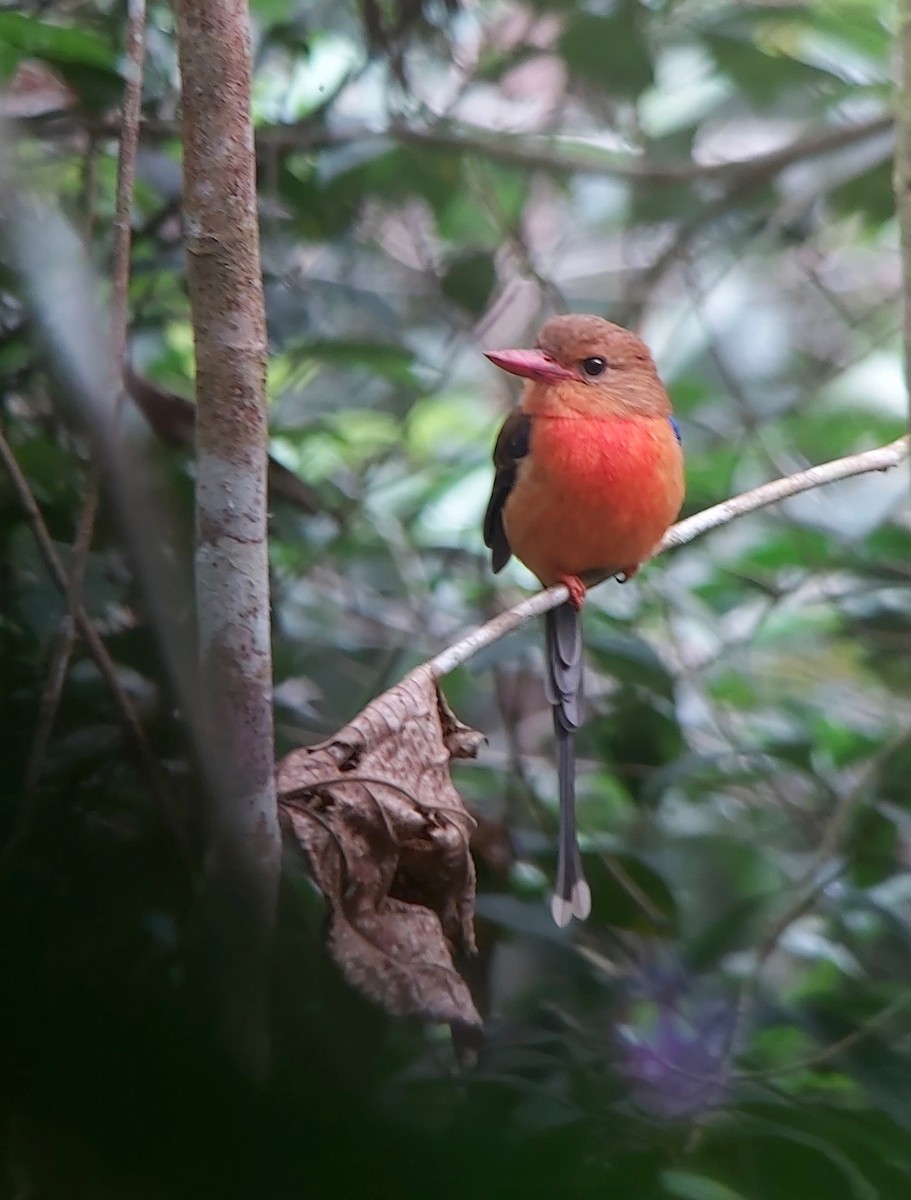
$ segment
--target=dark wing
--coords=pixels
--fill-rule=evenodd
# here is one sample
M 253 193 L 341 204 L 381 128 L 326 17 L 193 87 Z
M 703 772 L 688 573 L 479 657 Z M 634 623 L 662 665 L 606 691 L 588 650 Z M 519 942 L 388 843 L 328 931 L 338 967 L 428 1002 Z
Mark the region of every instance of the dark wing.
M 497 438 L 493 455 L 495 474 L 490 498 L 485 515 L 483 531 L 485 544 L 492 550 L 492 565 L 494 573 L 499 572 L 507 563 L 512 554 L 503 523 L 503 508 L 516 479 L 518 464 L 529 452 L 531 422 L 529 417 L 519 409 L 515 409 L 506 419 Z

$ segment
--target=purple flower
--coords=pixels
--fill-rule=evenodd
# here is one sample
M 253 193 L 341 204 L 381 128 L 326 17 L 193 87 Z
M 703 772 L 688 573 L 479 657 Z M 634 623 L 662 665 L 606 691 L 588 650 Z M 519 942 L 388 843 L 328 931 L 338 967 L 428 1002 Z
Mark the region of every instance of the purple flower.
M 668 1119 L 691 1118 L 721 1103 L 728 1090 L 730 1082 L 730 1043 L 734 1030 L 734 1012 L 731 1003 L 679 994 L 675 997 L 662 996 L 659 1000 L 643 1000 L 630 1007 L 625 1022 L 617 1028 L 617 1065 L 619 1072 L 631 1085 L 630 1100 L 643 1111 Z

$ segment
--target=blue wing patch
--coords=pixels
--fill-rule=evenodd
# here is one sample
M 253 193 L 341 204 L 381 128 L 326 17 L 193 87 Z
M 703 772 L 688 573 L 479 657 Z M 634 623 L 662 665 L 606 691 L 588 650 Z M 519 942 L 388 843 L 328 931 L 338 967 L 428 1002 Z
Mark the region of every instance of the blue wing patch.
M 669 420 L 675 435 L 677 441 L 682 444 L 682 437 L 680 425 L 674 416 L 670 416 Z

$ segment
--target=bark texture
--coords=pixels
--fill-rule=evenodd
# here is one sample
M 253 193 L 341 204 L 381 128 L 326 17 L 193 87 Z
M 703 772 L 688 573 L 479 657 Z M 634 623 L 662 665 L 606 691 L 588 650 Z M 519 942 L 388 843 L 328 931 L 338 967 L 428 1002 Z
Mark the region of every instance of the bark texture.
M 267 343 L 259 248 L 253 134 L 250 107 L 251 71 L 249 14 L 246 0 L 179 0 L 176 5 L 182 87 L 185 239 L 196 352 L 196 594 L 203 701 L 215 776 L 210 782 L 214 800 L 209 828 L 212 893 L 217 901 L 218 938 L 227 975 L 228 1032 L 236 1049 L 257 1069 L 262 1068 L 266 978 L 280 864 L 280 838 L 275 797 L 267 542 L 267 420 L 265 394 Z
M 902 269 L 903 339 L 905 378 L 909 401 L 908 419 L 911 426 L 911 0 L 900 0 L 897 17 L 897 60 L 895 102 L 896 143 L 894 161 L 894 188 L 899 225 Z

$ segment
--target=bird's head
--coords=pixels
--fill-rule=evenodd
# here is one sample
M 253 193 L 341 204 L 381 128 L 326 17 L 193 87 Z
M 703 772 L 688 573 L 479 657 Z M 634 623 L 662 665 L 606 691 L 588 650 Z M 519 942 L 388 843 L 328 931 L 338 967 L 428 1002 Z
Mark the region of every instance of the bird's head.
M 523 408 L 529 415 L 594 417 L 616 415 L 667 416 L 671 410 L 670 402 L 660 381 L 650 350 L 636 334 L 595 315 L 569 314 L 552 318 L 541 329 L 534 348 L 486 352 L 486 357 L 501 369 L 530 381 L 523 400 Z

